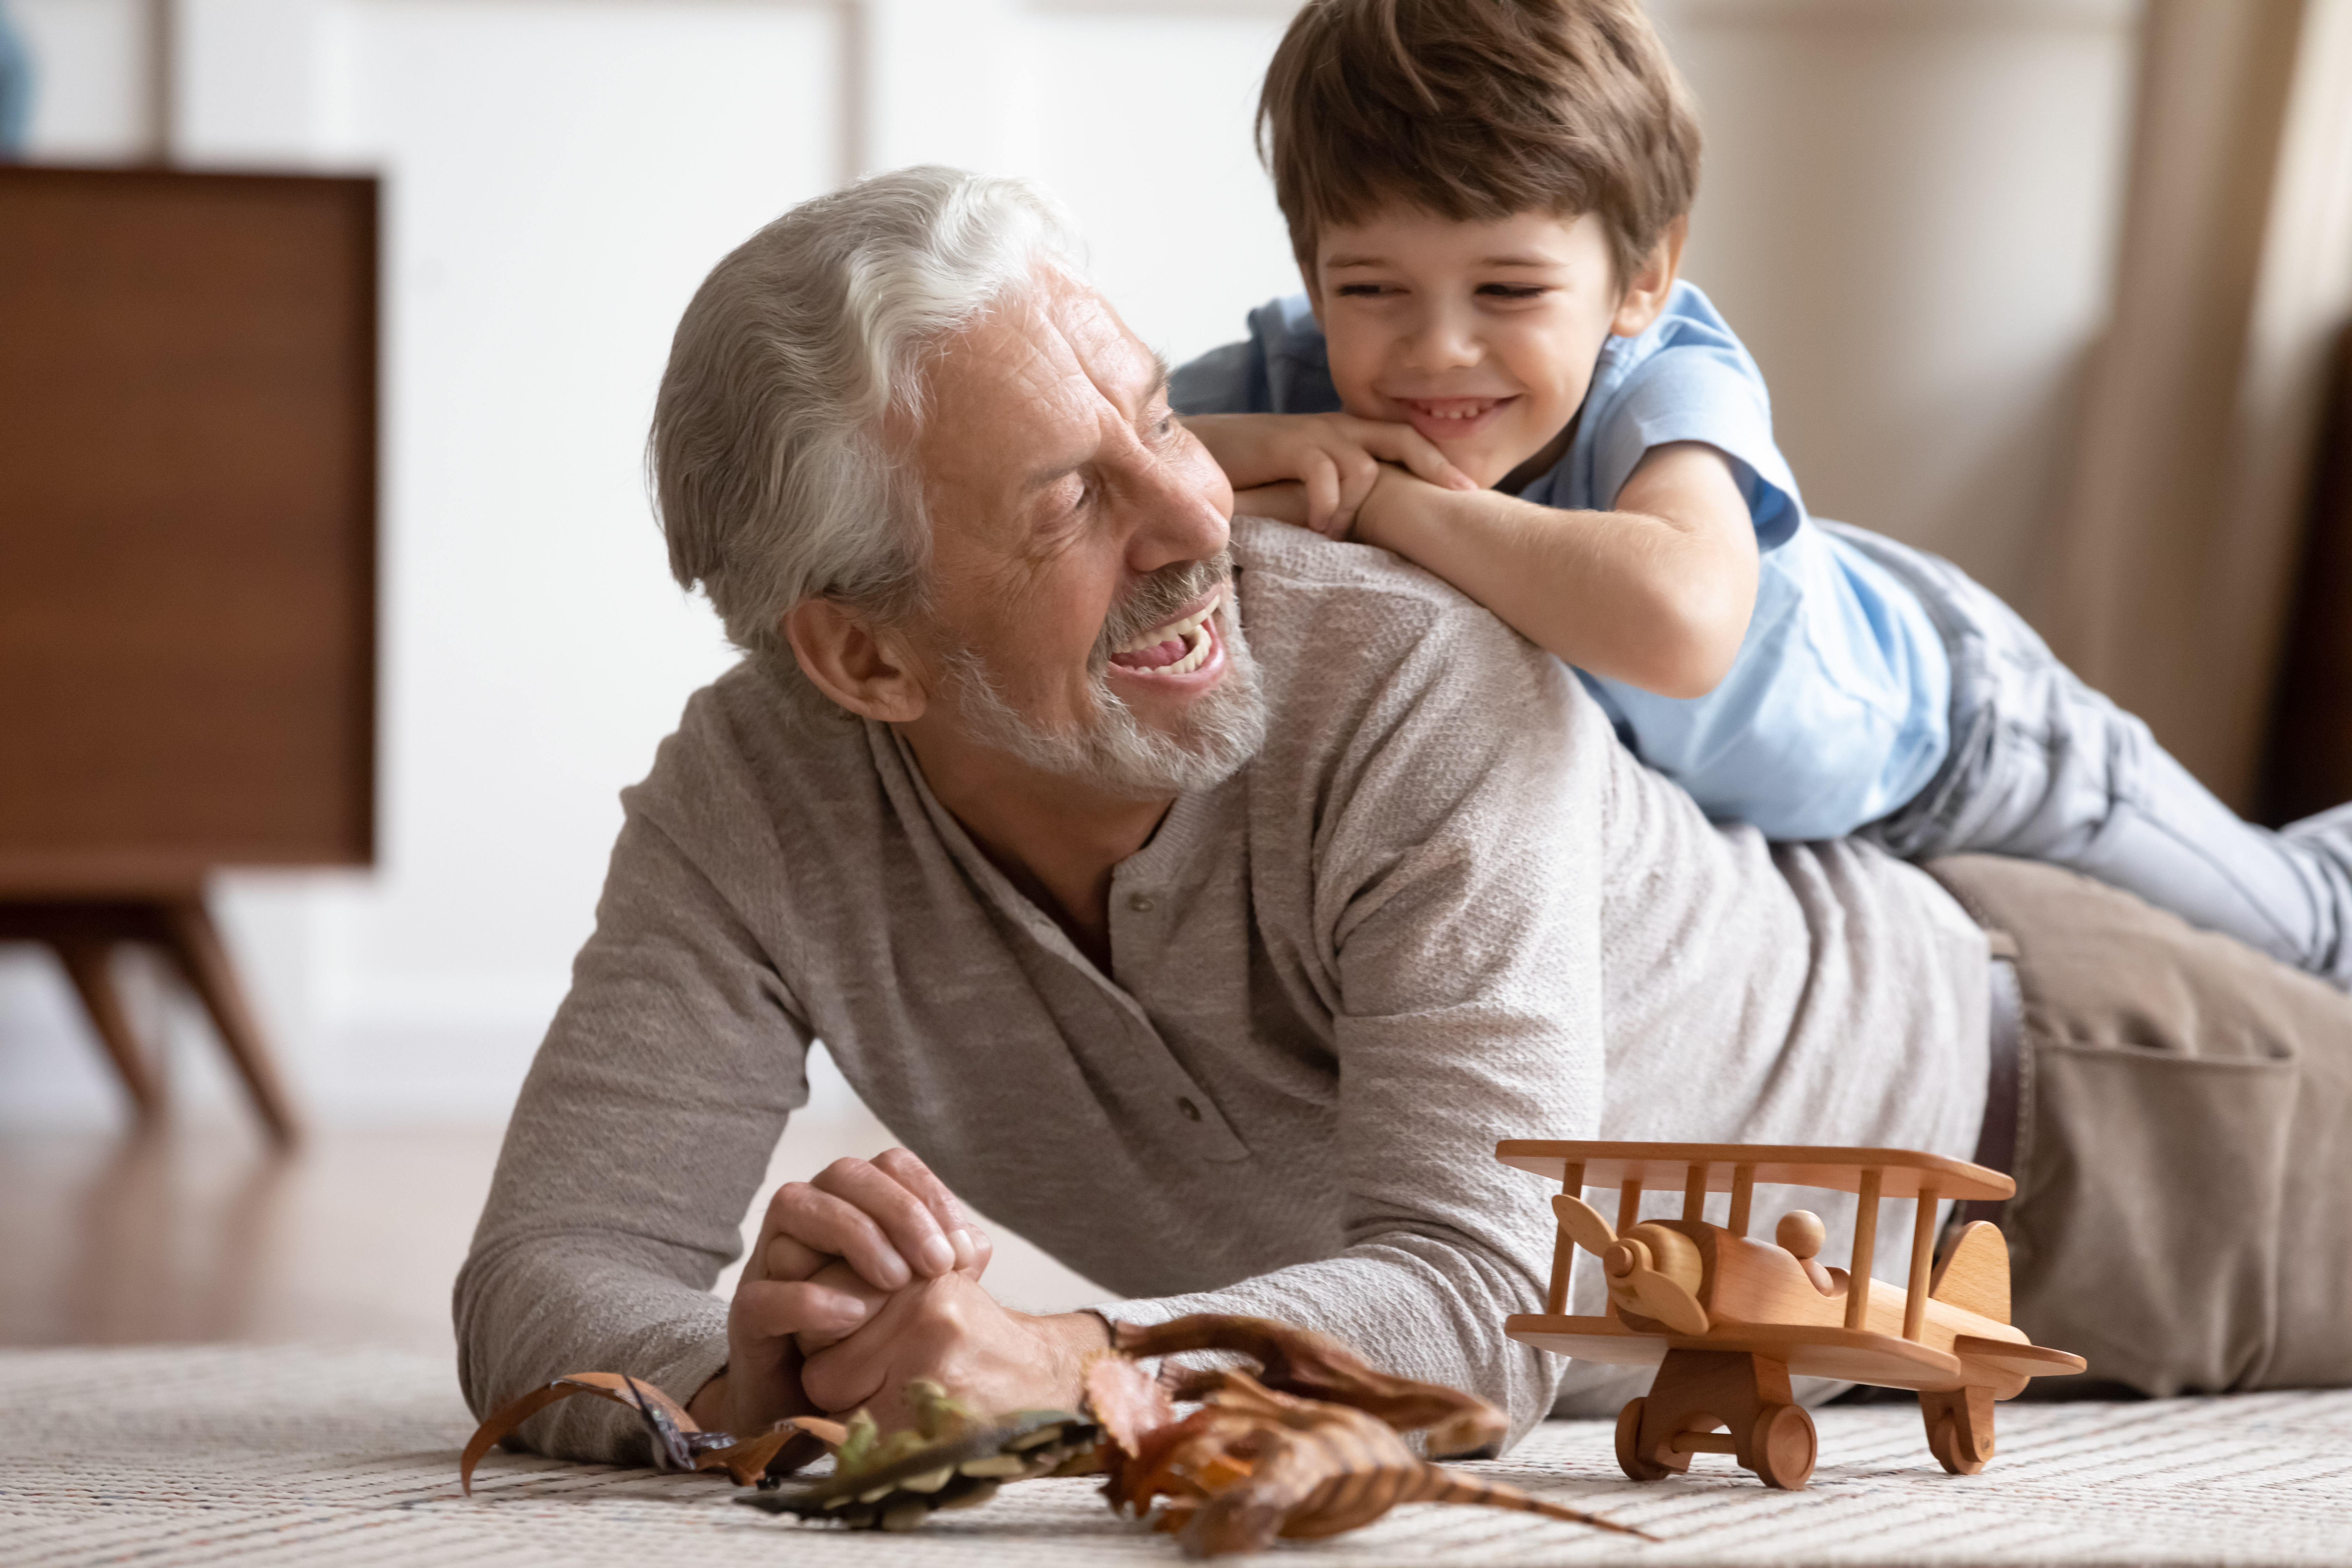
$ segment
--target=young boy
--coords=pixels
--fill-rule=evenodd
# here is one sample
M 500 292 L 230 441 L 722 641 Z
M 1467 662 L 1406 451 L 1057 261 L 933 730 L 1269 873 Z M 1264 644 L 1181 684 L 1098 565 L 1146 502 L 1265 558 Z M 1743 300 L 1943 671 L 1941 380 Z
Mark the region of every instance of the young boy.
M 1707 814 L 1790 840 L 1865 832 L 1899 856 L 1999 852 L 2071 866 L 2352 989 L 2352 806 L 2275 833 L 2241 822 L 2156 744 L 2144 724 L 2082 686 L 2009 607 L 1946 563 L 1861 531 L 1811 520 L 1773 436 L 1759 370 L 1703 294 L 1676 278 L 1700 145 L 1684 85 L 1634 0 L 1308 0 L 1276 50 L 1260 101 L 1260 136 L 1307 290 L 1250 313 L 1250 335 L 1176 372 L 1172 399 L 1240 491 L 1236 507 L 1387 548 L 1444 577 L 1576 669 L 1633 750 L 1685 786 Z

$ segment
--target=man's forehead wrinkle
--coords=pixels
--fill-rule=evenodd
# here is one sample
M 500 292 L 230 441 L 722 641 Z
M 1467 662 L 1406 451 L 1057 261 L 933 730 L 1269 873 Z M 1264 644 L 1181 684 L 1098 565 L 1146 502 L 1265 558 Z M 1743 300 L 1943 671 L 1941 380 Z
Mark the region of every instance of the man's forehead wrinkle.
M 945 348 L 933 368 L 926 446 L 931 477 L 962 482 L 1018 482 L 1015 469 L 1028 467 L 1021 446 L 1034 447 L 1037 429 L 1055 421 L 1039 417 L 1040 407 L 1066 396 L 1077 367 L 1052 334 L 1036 332 L 1037 321 L 1024 314 L 992 317 L 963 333 Z
M 1053 318 L 1053 329 L 1065 341 L 1088 380 L 1106 402 L 1124 412 L 1149 402 L 1159 383 L 1155 372 L 1165 371 L 1160 357 L 1136 338 L 1108 301 L 1094 289 L 1071 282 L 1050 297 L 1044 313 Z

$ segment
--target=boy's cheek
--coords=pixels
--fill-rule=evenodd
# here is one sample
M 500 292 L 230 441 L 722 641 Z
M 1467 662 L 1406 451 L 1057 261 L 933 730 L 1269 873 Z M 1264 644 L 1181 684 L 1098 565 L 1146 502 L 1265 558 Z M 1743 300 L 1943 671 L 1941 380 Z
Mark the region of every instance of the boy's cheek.
M 1383 417 L 1379 400 L 1370 388 L 1378 372 L 1376 357 L 1369 363 L 1360 346 L 1345 330 L 1336 332 L 1326 330 L 1327 360 L 1334 385 L 1347 412 L 1358 417 L 1378 419 Z

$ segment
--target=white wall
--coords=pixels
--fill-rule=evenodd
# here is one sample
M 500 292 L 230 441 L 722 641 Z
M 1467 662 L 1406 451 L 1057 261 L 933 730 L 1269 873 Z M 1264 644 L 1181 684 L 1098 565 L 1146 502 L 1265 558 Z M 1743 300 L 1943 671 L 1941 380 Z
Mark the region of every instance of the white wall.
M 382 169 L 389 217 L 381 865 L 373 874 L 224 876 L 223 915 L 302 1098 L 324 1117 L 495 1116 L 505 1109 L 588 929 L 623 786 L 642 773 L 686 695 L 728 661 L 709 614 L 668 584 L 637 469 L 651 393 L 677 310 L 709 264 L 755 225 L 854 170 L 934 159 L 1038 175 L 1061 192 L 1091 236 L 1097 273 L 1143 335 L 1179 360 L 1234 334 L 1246 307 L 1296 286 L 1287 247 L 1248 138 L 1257 80 L 1291 0 L 176 0 L 172 145 L 191 163 Z M 2006 590 L 2024 587 L 2053 487 L 2075 363 L 2101 313 L 2133 12 L 2122 0 L 1675 0 L 1661 13 L 1705 104 L 1712 153 L 1690 260 L 1772 376 L 1785 438 L 1816 508 L 1945 549 Z M 36 156 L 126 157 L 151 139 L 144 6 L 131 0 L 10 0 L 46 74 L 32 131 Z M 0 949 L 0 1122 L 100 1122 L 116 1114 L 110 1083 L 45 957 Z M 219 1098 L 208 1051 L 176 1011 L 176 1053 L 190 1098 Z
M 5 0 L 5 12 L 35 60 L 39 80 L 27 135 L 27 154 L 33 158 L 61 161 L 116 161 L 141 157 L 152 151 L 156 137 L 150 51 L 152 40 L 149 0 Z
M 1686 263 L 1755 353 L 1772 387 L 1777 429 L 1811 509 L 1947 554 L 2031 614 L 2067 502 L 2066 480 L 2089 352 L 2105 320 L 2122 184 L 2138 8 L 2129 0 L 1664 0 L 1657 7 L 1702 108 L 1709 156 Z
M 711 616 L 671 584 L 644 495 L 640 455 L 654 388 L 677 313 L 709 264 L 758 225 L 856 168 L 931 159 L 1036 174 L 1073 205 L 1104 277 L 1152 342 L 1181 357 L 1236 334 L 1243 310 L 1286 286 L 1288 251 L 1246 138 L 1256 79 L 1288 6 L 1049 9 L 955 0 L 845 5 L 736 0 L 179 0 L 172 144 L 195 166 L 380 169 L 386 178 L 386 365 L 380 865 L 373 874 L 223 876 L 215 900 L 302 1100 L 330 1119 L 502 1114 L 567 980 L 570 958 L 588 931 L 624 786 L 642 774 L 687 695 L 730 662 Z M 149 136 L 142 5 L 14 0 L 45 75 L 32 153 L 74 162 L 135 156 Z M 44 954 L 0 948 L 0 1122 L 100 1122 L 116 1110 L 98 1055 Z M 208 1043 L 186 1009 L 138 990 L 170 1019 L 183 1098 L 223 1099 Z

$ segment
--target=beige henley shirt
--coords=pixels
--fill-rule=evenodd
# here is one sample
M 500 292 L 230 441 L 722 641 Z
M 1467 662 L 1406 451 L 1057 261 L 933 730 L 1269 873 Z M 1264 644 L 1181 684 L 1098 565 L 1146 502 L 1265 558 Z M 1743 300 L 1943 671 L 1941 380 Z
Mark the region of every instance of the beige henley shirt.
M 1525 1428 L 1579 1387 L 1604 1405 L 1619 1384 L 1505 1340 L 1502 1319 L 1540 1302 L 1554 1229 L 1542 1184 L 1494 1162 L 1497 1138 L 1595 1136 L 1861 1143 L 1969 1153 L 1983 1106 L 1986 945 L 1968 918 L 1926 877 L 1860 844 L 1781 846 L 1705 822 L 1686 795 L 1632 759 L 1570 672 L 1439 581 L 1380 552 L 1246 519 L 1234 525 L 1238 602 L 1272 709 L 1269 743 L 1228 783 L 1177 800 L 1150 843 L 1114 873 L 1106 973 L 979 853 L 887 727 L 797 723 L 786 694 L 748 665 L 698 693 L 626 807 L 593 935 L 522 1092 L 456 1302 L 462 1384 L 478 1412 L 571 1370 L 627 1370 L 686 1399 L 725 1362 L 725 1301 L 710 1295 L 791 1111 L 805 1102 L 804 1051 L 820 1038 L 874 1110 L 967 1200 L 1127 1298 L 1104 1310 L 1139 1321 L 1200 1310 L 1271 1314 L 1335 1332 L 1396 1371 L 1481 1392 Z M 526 1428 L 537 1447 L 581 1458 L 643 1460 L 642 1439 L 612 1406 L 573 1400 Z

